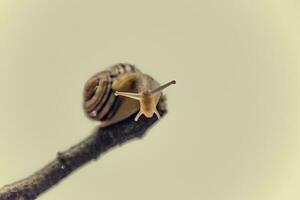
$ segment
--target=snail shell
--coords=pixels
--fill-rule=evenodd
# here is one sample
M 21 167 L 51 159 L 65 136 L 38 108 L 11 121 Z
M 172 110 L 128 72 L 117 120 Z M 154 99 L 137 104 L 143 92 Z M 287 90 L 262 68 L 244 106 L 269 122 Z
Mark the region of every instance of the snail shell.
M 119 77 L 132 73 L 141 73 L 135 66 L 125 63 L 120 63 L 110 67 L 106 70 L 98 73 L 91 77 L 86 83 L 84 89 L 84 109 L 87 116 L 94 120 L 101 121 L 103 125 L 109 125 L 128 117 L 139 110 L 139 103 L 132 99 L 126 98 L 119 96 L 115 96 L 115 91 L 113 87 L 114 83 L 117 82 Z M 125 87 L 121 90 L 125 92 L 137 92 L 137 88 L 135 84 L 132 84 Z

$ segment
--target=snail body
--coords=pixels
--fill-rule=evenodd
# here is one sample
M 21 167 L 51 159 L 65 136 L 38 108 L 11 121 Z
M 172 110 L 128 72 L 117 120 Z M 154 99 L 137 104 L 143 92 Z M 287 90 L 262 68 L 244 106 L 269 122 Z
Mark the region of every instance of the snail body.
M 136 122 L 142 114 L 149 118 L 155 113 L 159 119 L 160 117 L 159 113 L 156 108 L 162 93 L 160 91 L 172 84 L 176 84 L 174 80 L 162 86 L 155 80 L 151 76 L 144 74 L 133 65 L 124 63 L 120 63 L 115 65 L 114 65 L 107 69 L 92 76 L 86 83 L 84 89 L 84 105 L 83 105 L 86 115 L 92 119 L 102 122 L 102 126 L 107 126 L 113 124 L 126 118 L 137 112 L 135 119 Z

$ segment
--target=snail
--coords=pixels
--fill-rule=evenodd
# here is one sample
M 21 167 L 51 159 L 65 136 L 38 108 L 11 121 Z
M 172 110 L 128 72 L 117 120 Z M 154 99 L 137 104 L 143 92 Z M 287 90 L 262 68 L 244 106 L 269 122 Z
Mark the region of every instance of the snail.
M 86 115 L 90 118 L 101 122 L 101 126 L 107 126 L 118 122 L 129 117 L 135 113 L 137 114 L 134 120 L 138 121 L 141 115 L 145 115 L 145 117 L 150 118 L 155 114 L 159 120 L 160 115 L 156 108 L 162 93 L 161 91 L 172 84 L 176 83 L 175 79 L 161 86 L 160 84 L 150 76 L 141 72 L 133 65 L 125 63 L 118 63 L 101 72 L 100 72 L 89 78 L 84 87 L 84 101 L 83 105 Z

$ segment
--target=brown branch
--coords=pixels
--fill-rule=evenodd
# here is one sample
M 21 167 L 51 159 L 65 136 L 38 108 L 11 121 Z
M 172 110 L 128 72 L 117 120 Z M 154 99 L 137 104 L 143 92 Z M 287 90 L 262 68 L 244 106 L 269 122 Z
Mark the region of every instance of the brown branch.
M 90 161 L 98 158 L 100 154 L 117 145 L 121 144 L 134 138 L 141 138 L 145 133 L 157 120 L 155 117 L 148 119 L 144 117 L 140 118 L 138 122 L 134 122 L 133 116 L 107 128 L 99 128 L 88 137 L 64 152 L 58 153 L 56 159 L 49 163 L 44 167 L 32 175 L 24 179 L 6 186 L 0 189 L 0 200 L 32 200 L 37 198 L 41 194 L 49 189 L 58 183 L 80 167 Z M 164 98 L 160 101 L 159 110 L 162 116 L 166 113 L 165 100 Z

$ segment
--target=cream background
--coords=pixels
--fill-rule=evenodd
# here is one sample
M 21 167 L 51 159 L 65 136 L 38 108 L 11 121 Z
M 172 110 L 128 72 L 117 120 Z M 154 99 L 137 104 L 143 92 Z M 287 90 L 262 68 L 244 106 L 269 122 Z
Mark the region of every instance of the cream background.
M 84 138 L 97 124 L 84 117 L 81 106 L 83 84 L 89 76 L 116 62 L 124 61 L 132 63 L 161 82 L 175 78 L 178 84 L 167 90 L 169 114 L 162 120 L 141 140 L 131 142 L 104 155 L 99 160 L 84 167 L 40 198 L 44 200 L 119 199 L 136 200 L 140 199 L 239 200 L 296 200 L 300 199 L 299 106 L 300 22 L 299 1 L 238 0 L 218 1 L 205 0 L 165 1 L 146 1 L 130 0 L 126 1 L 32 0 L 25 1 L 1 0 L 0 11 L 0 186 L 27 176 L 54 158 L 55 154 Z

